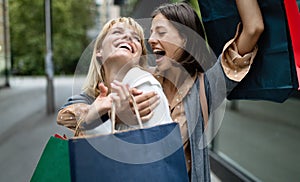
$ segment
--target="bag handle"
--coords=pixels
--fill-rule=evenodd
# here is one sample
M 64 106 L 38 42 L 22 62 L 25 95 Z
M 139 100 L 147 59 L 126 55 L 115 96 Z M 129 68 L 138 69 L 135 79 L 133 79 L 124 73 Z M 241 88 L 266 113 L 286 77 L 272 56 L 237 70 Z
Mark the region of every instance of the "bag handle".
M 75 129 L 74 136 L 74 137 L 78 137 L 79 135 L 80 129 L 79 125 L 80 126 L 84 119 L 82 119 L 80 118 Z
M 139 113 L 137 104 L 135 99 L 133 95 L 131 94 L 130 93 L 130 97 L 132 100 L 133 106 L 135 111 L 136 117 L 137 118 L 140 129 L 144 128 L 143 127 L 143 126 L 140 115 Z M 116 107 L 114 102 L 113 101 L 111 108 L 111 123 L 112 121 L 111 133 L 114 134 L 116 132 L 115 127 L 115 123 L 116 123 L 115 119 L 116 113 Z M 85 119 L 80 119 L 78 122 L 78 123 L 75 129 L 74 137 L 77 137 L 78 136 L 80 131 L 80 127 L 79 127 L 83 121 Z
M 137 118 L 140 129 L 144 128 L 143 127 L 143 126 L 140 115 L 139 113 L 137 104 L 135 99 L 133 95 L 131 94 L 130 93 L 130 97 L 132 100 L 133 106 L 135 111 L 136 117 Z M 111 119 L 112 123 L 111 132 L 113 134 L 116 132 L 115 127 L 116 122 L 115 120 L 116 110 L 115 103 L 112 103 L 111 112 Z
M 202 73 L 200 73 L 199 76 L 200 87 L 199 92 L 201 93 L 199 93 L 201 108 L 204 121 L 204 130 L 208 124 L 208 108 L 206 96 L 205 90 L 204 79 L 204 74 Z

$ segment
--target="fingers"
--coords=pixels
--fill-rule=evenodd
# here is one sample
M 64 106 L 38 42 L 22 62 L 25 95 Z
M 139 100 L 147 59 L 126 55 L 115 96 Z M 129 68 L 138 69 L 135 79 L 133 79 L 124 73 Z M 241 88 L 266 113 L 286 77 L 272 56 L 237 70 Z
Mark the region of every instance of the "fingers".
M 159 99 L 159 96 L 156 92 L 152 91 L 150 92 L 137 95 L 134 95 L 136 102 L 138 105 L 142 103 L 143 103 L 151 98 L 155 97 L 158 97 L 158 98 L 155 98 L 158 100 Z M 139 105 L 139 110 L 142 109 L 144 108 L 140 108 L 140 106 Z
M 157 106 L 160 101 L 160 99 L 159 95 L 155 92 L 148 92 L 150 93 L 146 93 L 138 96 L 135 96 L 135 99 L 138 106 L 138 109 L 140 112 L 150 107 L 151 110 L 152 108 L 152 110 Z M 132 101 L 130 101 L 131 106 L 132 105 Z M 143 112 L 142 114 L 144 114 Z
M 111 84 L 112 91 L 113 93 L 117 93 L 119 97 L 123 100 L 125 100 L 129 99 L 130 95 L 129 90 L 129 86 L 127 84 L 125 85 L 122 83 L 116 80 L 114 80 Z
M 130 92 L 133 96 L 137 96 L 142 94 L 143 92 L 142 91 L 135 88 L 131 88 L 130 91 Z
M 135 88 L 129 89 L 129 85 L 125 85 L 118 81 L 114 80 L 111 84 L 111 87 L 112 93 L 109 95 L 115 104 L 116 104 L 117 110 L 122 119 L 127 118 L 135 118 L 134 113 L 135 113 L 132 102 L 134 102 L 130 98 L 130 93 L 134 96 L 138 109 L 141 118 L 143 122 L 149 121 L 152 118 L 153 114 L 153 110 L 157 107 L 160 102 L 160 98 L 158 94 L 156 92 L 152 91 L 153 92 L 144 93 Z M 129 106 L 128 104 L 130 104 L 130 108 Z M 124 120 L 127 121 L 126 119 Z
M 153 114 L 153 112 L 150 112 L 148 115 L 141 117 L 142 122 L 144 123 L 148 121 L 152 118 Z
M 111 87 L 112 93 L 111 92 L 110 96 L 115 103 L 118 108 L 122 106 L 126 106 L 126 102 L 129 107 L 129 102 L 130 95 L 129 86 L 122 83 L 116 80 L 115 80 L 111 83 Z
M 141 108 L 143 109 L 139 109 L 140 116 L 143 117 L 144 117 L 150 114 L 151 113 L 153 113 L 153 110 L 157 107 L 160 102 L 160 100 L 156 100 L 155 98 L 152 98 L 147 101 L 149 102 L 144 102 L 142 106 L 141 104 Z
M 113 102 L 114 103 L 116 104 L 116 107 L 121 107 L 121 99 L 116 93 L 112 93 L 109 95 Z
M 130 92 L 132 92 L 136 94 L 137 95 L 141 94 L 141 91 L 139 91 L 136 89 L 132 89 L 130 90 L 128 85 L 122 84 L 121 82 L 114 80 L 111 84 L 111 89 L 112 93 L 110 95 L 111 99 L 112 99 L 116 106 L 116 115 L 118 119 L 119 117 L 119 122 L 126 123 L 124 124 L 131 125 L 136 124 L 136 117 L 134 113 L 131 111 L 134 110 L 130 107 L 129 103 L 130 97 Z
M 152 118 L 154 109 L 157 107 L 160 102 L 160 98 L 158 94 L 155 92 L 150 92 L 148 93 L 142 94 L 138 96 L 135 96 L 135 98 L 137 103 L 138 109 L 142 122 L 146 122 L 150 120 Z M 135 112 L 132 105 L 132 101 L 130 101 L 131 106 L 132 108 L 132 110 L 135 114 Z
M 106 96 L 108 92 L 108 88 L 105 86 L 103 82 L 99 83 L 98 84 L 98 88 L 100 91 L 100 95 L 98 96 L 102 97 L 105 97 Z

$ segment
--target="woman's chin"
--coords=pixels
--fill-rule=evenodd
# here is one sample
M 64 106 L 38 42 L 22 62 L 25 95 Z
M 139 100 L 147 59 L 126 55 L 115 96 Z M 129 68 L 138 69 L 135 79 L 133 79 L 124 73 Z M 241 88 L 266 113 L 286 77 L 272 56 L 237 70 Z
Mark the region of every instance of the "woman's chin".
M 122 62 L 124 63 L 131 62 L 133 59 L 132 55 L 124 53 L 122 53 L 118 52 L 118 53 L 113 54 L 108 57 L 107 61 L 119 61 L 120 63 Z

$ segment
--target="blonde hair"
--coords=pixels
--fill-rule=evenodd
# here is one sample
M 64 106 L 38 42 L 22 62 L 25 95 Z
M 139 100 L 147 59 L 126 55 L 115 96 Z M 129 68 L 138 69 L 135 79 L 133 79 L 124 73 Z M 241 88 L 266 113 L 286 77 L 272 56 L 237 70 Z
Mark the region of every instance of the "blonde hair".
M 96 97 L 100 94 L 100 90 L 98 88 L 98 83 L 103 82 L 105 81 L 105 77 L 104 70 L 101 64 L 101 61 L 98 61 L 96 57 L 96 53 L 101 49 L 102 43 L 108 32 L 114 24 L 119 23 L 125 23 L 131 27 L 137 33 L 141 40 L 142 51 L 142 55 L 140 59 L 139 63 L 141 66 L 145 66 L 146 62 L 146 56 L 142 56 L 147 54 L 144 37 L 144 32 L 142 26 L 133 19 L 129 17 L 119 17 L 121 18 L 116 18 L 111 20 L 106 23 L 97 37 L 95 41 L 94 46 L 93 52 L 87 76 L 82 88 L 83 91 L 90 96 L 95 97 Z M 107 84 L 109 83 L 104 83 Z

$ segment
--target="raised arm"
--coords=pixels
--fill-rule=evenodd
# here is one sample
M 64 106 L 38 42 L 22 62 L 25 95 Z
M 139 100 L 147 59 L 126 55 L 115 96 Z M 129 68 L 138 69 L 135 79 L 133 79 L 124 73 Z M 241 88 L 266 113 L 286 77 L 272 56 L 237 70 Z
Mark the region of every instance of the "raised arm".
M 210 96 L 214 96 L 214 99 L 209 98 L 212 102 L 210 110 L 213 111 L 220 106 L 224 99 L 237 85 L 248 73 L 259 48 L 256 45 L 258 40 L 262 33 L 264 29 L 264 25 L 262 15 L 260 9 L 258 5 L 257 0 L 236 0 L 236 4 L 238 9 L 241 20 L 241 23 L 236 32 L 235 36 L 225 44 L 221 55 L 219 60 L 222 65 L 216 64 L 210 69 L 206 73 L 210 88 L 208 92 Z M 224 74 L 224 79 L 219 76 Z
M 237 44 L 238 51 L 240 55 L 243 55 L 252 51 L 264 29 L 264 25 L 262 16 L 257 0 L 236 0 L 236 4 L 239 12 L 243 27 L 240 35 L 236 42 Z

